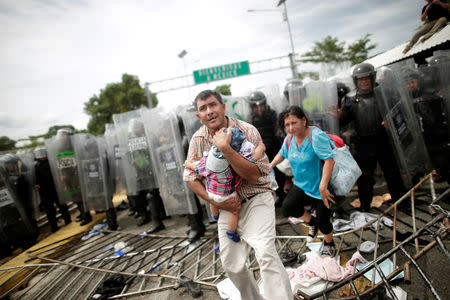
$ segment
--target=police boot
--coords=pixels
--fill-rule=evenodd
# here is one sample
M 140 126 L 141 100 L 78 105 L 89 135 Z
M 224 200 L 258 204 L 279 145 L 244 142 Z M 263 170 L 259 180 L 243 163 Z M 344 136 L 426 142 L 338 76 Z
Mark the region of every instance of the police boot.
M 189 214 L 188 216 L 190 229 L 187 231 L 187 235 L 189 242 L 193 243 L 199 239 L 204 235 L 205 231 L 205 227 L 202 221 L 202 217 L 201 214 L 197 213 L 198 214 Z
M 149 193 L 146 196 L 148 201 L 150 205 L 150 210 L 152 221 L 150 227 L 145 233 L 149 234 L 165 229 L 165 227 L 161 220 L 160 215 L 161 208 L 158 204 L 158 199 L 153 195 Z
M 59 206 L 58 204 L 59 211 L 61 215 L 64 220 L 66 226 L 72 222 L 70 213 L 69 212 L 68 208 L 66 204 L 60 204 Z
M 79 211 L 79 215 L 77 216 L 75 221 L 78 222 L 82 221 L 83 217 L 82 215 L 83 211 L 83 206 L 81 201 L 77 201 L 79 202 L 75 202 Z
M 109 208 L 106 212 L 107 221 L 108 229 L 111 230 L 117 230 L 118 226 L 117 222 L 117 218 L 116 213 L 114 208 Z
M 92 221 L 92 217 L 89 210 L 85 210 L 84 206 L 81 202 L 81 207 L 82 211 L 81 213 L 82 217 L 82 221 L 80 222 L 80 226 L 83 226 L 91 222 Z
M 151 220 L 150 215 L 147 209 L 147 201 L 145 197 L 146 196 L 139 195 L 134 198 L 135 200 L 135 206 L 139 219 L 137 223 L 137 226 L 141 226 L 148 223 Z

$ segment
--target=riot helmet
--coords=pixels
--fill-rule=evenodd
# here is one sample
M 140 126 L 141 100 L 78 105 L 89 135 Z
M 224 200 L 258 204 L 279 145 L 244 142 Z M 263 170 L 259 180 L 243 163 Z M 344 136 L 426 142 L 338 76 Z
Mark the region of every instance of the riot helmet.
M 342 82 L 337 82 L 337 89 L 338 99 L 342 99 L 349 91 L 349 88 Z
M 260 91 L 254 91 L 248 96 L 248 100 L 252 106 L 257 105 L 265 105 L 267 100 L 266 101 L 266 97 L 264 93 Z
M 36 160 L 41 160 L 39 159 L 47 158 L 47 151 L 45 147 L 36 147 L 34 151 L 33 152 Z
M 140 120 L 136 118 L 134 118 L 130 120 L 128 126 L 128 132 L 133 136 L 139 137 L 144 135 L 144 129 L 143 122 Z
M 9 176 L 16 176 L 20 174 L 21 173 L 21 169 L 22 163 L 19 157 L 16 155 L 9 153 L 8 153 L 0 157 L 0 165 L 3 166 Z
M 429 64 L 430 66 L 435 65 L 437 65 L 448 62 L 450 61 L 450 51 L 448 50 L 438 50 L 433 52 L 433 56 L 430 59 Z
M 375 69 L 373 65 L 368 63 L 361 63 L 357 65 L 356 65 L 354 69 L 353 68 L 352 77 L 356 88 L 360 94 L 367 94 L 372 92 L 375 86 L 376 73 Z M 363 89 L 362 90 L 360 86 L 358 86 L 358 80 L 363 79 L 366 78 L 370 78 L 371 88 L 369 89 L 368 87 Z
M 69 128 L 61 128 L 60 130 L 59 128 L 56 134 L 56 137 L 59 139 L 63 137 L 64 136 L 68 136 L 73 135 L 73 131 Z
M 303 87 L 303 83 L 302 80 L 298 79 L 292 79 L 285 85 L 283 93 L 286 99 L 289 100 L 289 91 L 296 88 L 301 88 Z
M 406 68 L 402 70 L 402 74 L 405 80 L 406 86 L 410 94 L 415 98 L 418 96 L 419 90 L 422 83 L 421 81 L 421 77 L 420 73 L 416 70 L 411 68 Z

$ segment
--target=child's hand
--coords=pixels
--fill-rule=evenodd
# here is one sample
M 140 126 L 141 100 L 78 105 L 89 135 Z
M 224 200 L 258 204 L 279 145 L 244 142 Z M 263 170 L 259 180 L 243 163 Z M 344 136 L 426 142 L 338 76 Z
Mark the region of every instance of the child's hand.
M 187 159 L 184 163 L 184 167 L 188 169 L 193 170 L 195 169 L 195 163 L 193 161 L 189 161 Z

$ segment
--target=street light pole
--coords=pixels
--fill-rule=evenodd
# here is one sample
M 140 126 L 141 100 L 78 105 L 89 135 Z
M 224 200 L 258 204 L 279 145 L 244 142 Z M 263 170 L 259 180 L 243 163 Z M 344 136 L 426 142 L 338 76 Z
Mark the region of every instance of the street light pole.
M 284 19 L 287 23 L 288 30 L 292 53 L 289 56 L 291 68 L 293 79 L 297 79 L 298 78 L 298 74 L 297 67 L 295 61 L 295 52 L 293 40 L 291 30 L 290 23 L 288 17 L 286 2 L 286 0 L 280 0 L 277 6 L 278 8 L 282 3 L 283 5 L 283 10 L 284 8 L 283 15 Z
M 282 3 L 283 5 L 283 11 L 282 13 L 283 17 L 283 21 L 286 21 L 288 29 L 290 43 L 291 49 L 292 52 L 289 55 L 289 61 L 293 79 L 297 79 L 298 78 L 298 74 L 297 67 L 295 60 L 295 52 L 293 40 L 291 30 L 290 23 L 288 17 L 287 11 L 287 7 L 285 1 L 287 0 L 280 0 L 276 7 L 279 7 Z M 248 9 L 247 12 L 269 11 L 280 11 L 277 9 Z

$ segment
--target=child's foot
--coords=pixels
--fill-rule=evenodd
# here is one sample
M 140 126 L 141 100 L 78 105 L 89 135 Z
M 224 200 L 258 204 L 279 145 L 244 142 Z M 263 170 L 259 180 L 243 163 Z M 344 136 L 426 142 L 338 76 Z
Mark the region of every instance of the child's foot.
M 239 242 L 240 240 L 240 238 L 237 232 L 238 231 L 231 231 L 228 230 L 227 229 L 226 234 L 229 238 L 235 242 Z
M 214 214 L 211 214 L 212 219 L 216 221 L 218 221 L 219 217 L 219 215 L 215 216 Z

